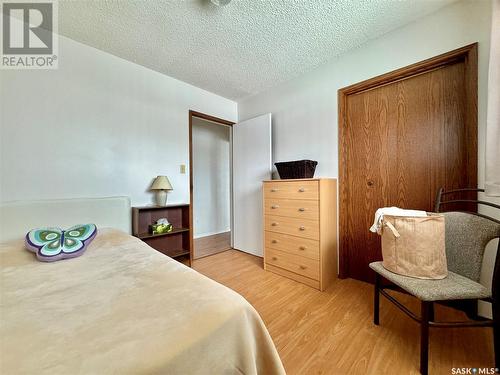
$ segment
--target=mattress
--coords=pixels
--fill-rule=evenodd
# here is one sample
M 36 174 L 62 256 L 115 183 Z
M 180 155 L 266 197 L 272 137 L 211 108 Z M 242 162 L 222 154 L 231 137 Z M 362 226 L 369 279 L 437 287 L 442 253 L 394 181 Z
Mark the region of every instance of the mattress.
M 260 317 L 253 307 L 239 294 L 154 250 L 139 240 L 115 229 L 101 229 L 82 257 L 51 263 L 38 262 L 33 254 L 24 249 L 23 241 L 13 241 L 0 244 L 0 351 L 0 373 L 9 374 L 275 374 L 284 374 L 284 370 L 274 345 Z

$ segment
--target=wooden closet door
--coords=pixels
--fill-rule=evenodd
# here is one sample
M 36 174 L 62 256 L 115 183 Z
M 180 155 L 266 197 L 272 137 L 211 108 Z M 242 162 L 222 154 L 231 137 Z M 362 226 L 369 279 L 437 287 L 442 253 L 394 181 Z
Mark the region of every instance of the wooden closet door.
M 469 124 L 471 107 L 467 103 L 472 99 L 468 85 L 469 61 L 463 57 L 405 77 L 376 85 L 345 95 L 341 109 L 344 121 L 340 131 L 340 176 L 341 189 L 340 194 L 341 277 L 350 277 L 371 282 L 374 276 L 367 266 L 370 262 L 381 260 L 380 236 L 369 232 L 377 208 L 388 206 L 432 211 L 437 190 L 442 188 L 476 187 L 476 148 L 475 131 L 470 130 L 475 124 Z

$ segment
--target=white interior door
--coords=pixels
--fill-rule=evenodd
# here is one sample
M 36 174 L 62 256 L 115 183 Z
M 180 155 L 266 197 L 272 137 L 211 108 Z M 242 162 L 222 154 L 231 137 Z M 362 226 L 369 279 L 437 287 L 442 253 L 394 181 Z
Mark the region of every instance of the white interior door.
M 233 125 L 233 248 L 259 256 L 263 256 L 263 213 L 262 190 L 262 181 L 271 178 L 272 165 L 271 144 L 271 114 L 265 114 Z

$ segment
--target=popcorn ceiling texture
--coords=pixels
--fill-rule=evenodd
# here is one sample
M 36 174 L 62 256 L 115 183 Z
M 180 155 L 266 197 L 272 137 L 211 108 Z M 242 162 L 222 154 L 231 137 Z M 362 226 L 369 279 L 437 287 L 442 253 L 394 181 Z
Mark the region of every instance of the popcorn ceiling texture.
M 233 100 L 237 100 L 263 91 L 300 75 L 326 63 L 343 52 L 357 47 L 366 42 L 433 12 L 446 5 L 451 4 L 455 0 L 334 0 L 234 0 L 225 7 L 216 7 L 207 0 L 151 0 L 147 1 L 113 0 L 84 1 L 60 0 L 59 5 L 59 30 L 62 35 Z

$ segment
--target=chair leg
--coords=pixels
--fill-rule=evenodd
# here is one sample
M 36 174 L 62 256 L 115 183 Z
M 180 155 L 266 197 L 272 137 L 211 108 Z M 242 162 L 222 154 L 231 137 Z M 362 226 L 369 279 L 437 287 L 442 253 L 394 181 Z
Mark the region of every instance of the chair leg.
M 495 365 L 496 369 L 500 369 L 500 310 L 500 305 L 497 301 L 493 301 L 492 305 L 493 327 L 494 343 Z M 500 373 L 500 370 L 497 370 L 498 373 Z
M 428 375 L 428 359 L 429 337 L 429 320 L 432 302 L 421 301 L 421 323 L 420 352 L 420 371 L 422 375 Z
M 433 302 L 429 302 L 430 306 L 429 307 L 429 320 L 430 322 L 434 322 L 435 320 L 435 311 L 434 306 L 435 306 Z
M 373 321 L 375 325 L 379 325 L 379 313 L 380 293 L 380 277 L 378 273 L 377 272 L 375 277 L 374 296 L 374 310 Z

